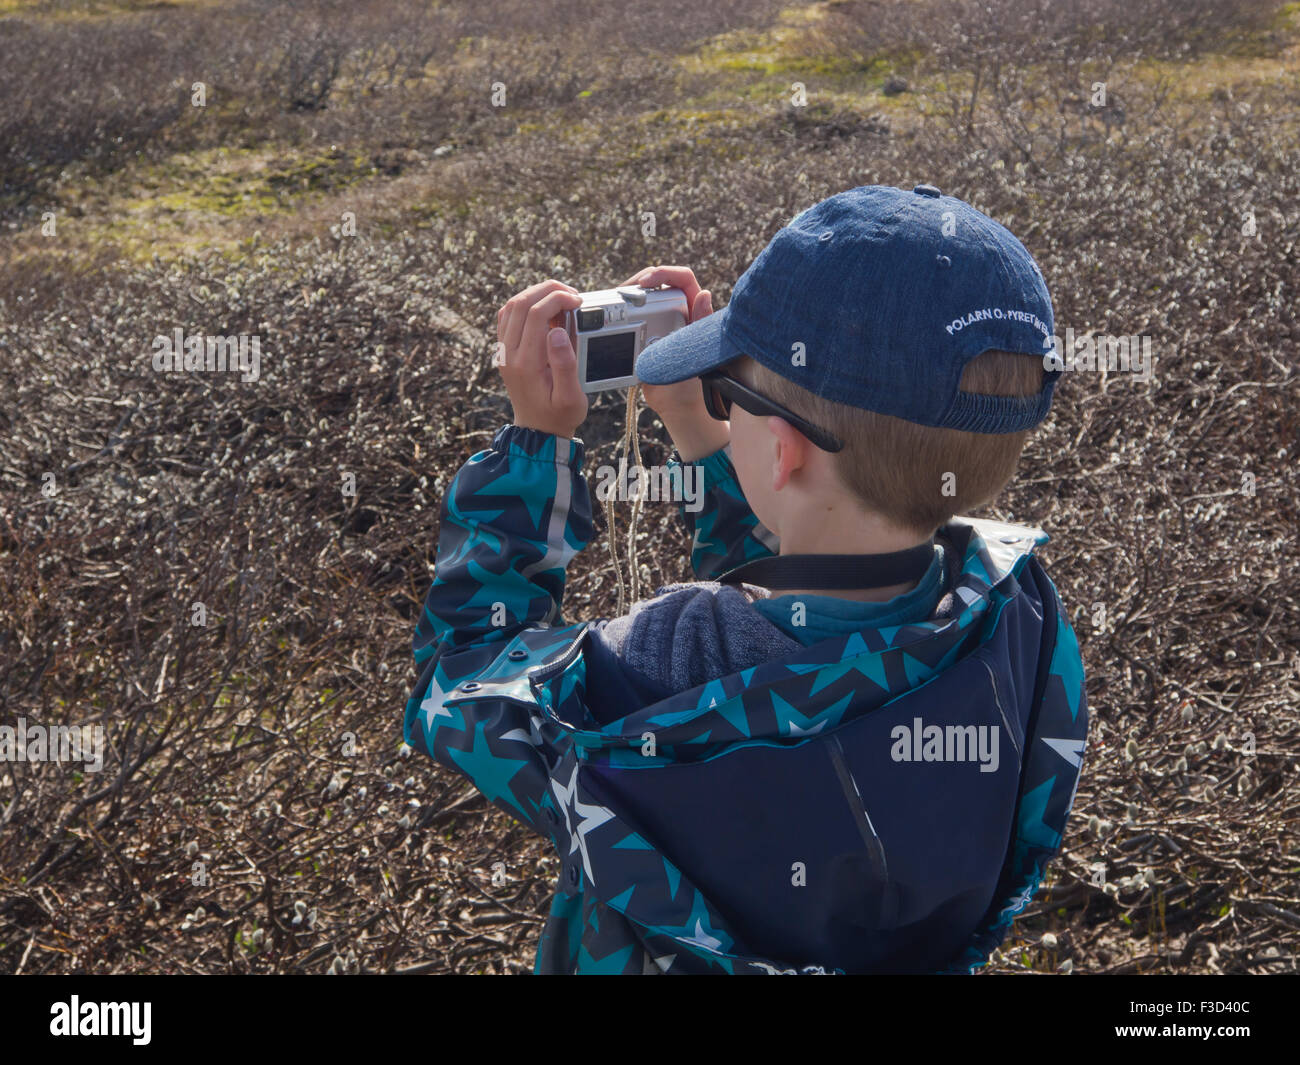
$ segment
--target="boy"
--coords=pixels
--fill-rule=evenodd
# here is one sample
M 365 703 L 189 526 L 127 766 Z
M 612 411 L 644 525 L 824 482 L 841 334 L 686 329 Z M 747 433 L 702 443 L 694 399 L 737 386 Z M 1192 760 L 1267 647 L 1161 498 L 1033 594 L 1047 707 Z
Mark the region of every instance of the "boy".
M 536 960 L 538 973 L 970 972 L 984 963 L 1033 894 L 1062 838 L 1081 764 L 1088 723 L 1079 650 L 1053 586 L 1031 551 L 1047 537 L 1037 530 L 951 517 L 994 497 L 1011 476 L 1028 430 L 1047 414 L 1058 373 L 1046 371 L 1054 322 L 1045 282 L 1027 251 L 1004 227 L 925 184 L 912 190 L 857 187 L 805 210 L 780 231 L 736 284 L 730 305 L 717 315 L 688 268 L 650 268 L 626 282 L 682 287 L 692 308 L 691 323 L 640 353 L 635 372 L 677 446 L 675 462 L 700 464 L 705 506 L 682 515 L 693 529 L 695 583 L 673 586 L 608 623 L 564 623 L 559 616 L 566 563 L 594 537 L 578 430 L 588 407 L 559 315 L 581 303 L 572 287 L 550 280 L 513 296 L 497 317 L 514 420 L 462 469 L 446 494 L 435 576 L 413 644 L 420 676 L 405 713 L 405 740 L 470 779 L 496 805 L 555 842 L 563 869 Z

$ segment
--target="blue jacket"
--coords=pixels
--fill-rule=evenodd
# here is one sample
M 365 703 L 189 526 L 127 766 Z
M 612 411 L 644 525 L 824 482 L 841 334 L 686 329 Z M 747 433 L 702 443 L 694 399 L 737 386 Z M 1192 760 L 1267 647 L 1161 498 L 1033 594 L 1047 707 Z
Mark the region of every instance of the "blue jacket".
M 593 537 L 589 491 L 581 474 L 582 442 L 507 425 L 457 473 L 444 501 L 435 575 L 413 642 L 419 678 L 405 711 L 405 741 L 468 779 L 495 805 L 554 842 L 563 867 L 537 957 L 537 973 L 969 972 L 983 965 L 1037 889 L 1062 839 L 1078 780 L 1088 728 L 1080 652 L 1053 586 L 1032 551 L 1048 538 L 1039 531 L 987 521 L 955 520 L 939 532 L 958 563 L 947 613 L 920 624 L 854 632 L 644 704 L 635 684 L 621 683 L 598 627 L 561 618 L 566 565 Z M 773 550 L 774 541 L 748 508 L 725 451 L 701 460 L 705 504 L 698 513 L 682 512 L 695 534 L 692 564 L 702 582 Z

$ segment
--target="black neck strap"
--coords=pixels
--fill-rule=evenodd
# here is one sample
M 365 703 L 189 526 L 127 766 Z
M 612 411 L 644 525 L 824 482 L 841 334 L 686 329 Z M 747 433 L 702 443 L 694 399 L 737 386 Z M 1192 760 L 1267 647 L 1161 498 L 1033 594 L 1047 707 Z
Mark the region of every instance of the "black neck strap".
M 934 559 L 934 538 L 914 547 L 893 553 L 862 555 L 812 554 L 773 556 L 757 559 L 733 569 L 718 579 L 724 583 L 746 582 L 773 590 L 817 588 L 832 589 L 869 589 L 916 582 L 926 573 Z

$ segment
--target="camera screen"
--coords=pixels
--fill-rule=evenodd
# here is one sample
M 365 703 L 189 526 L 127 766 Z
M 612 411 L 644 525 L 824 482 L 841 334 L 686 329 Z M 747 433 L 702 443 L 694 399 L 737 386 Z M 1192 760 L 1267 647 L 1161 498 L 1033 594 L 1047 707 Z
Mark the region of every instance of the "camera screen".
M 586 377 L 589 382 L 633 376 L 635 356 L 635 332 L 628 332 L 591 337 L 587 343 Z

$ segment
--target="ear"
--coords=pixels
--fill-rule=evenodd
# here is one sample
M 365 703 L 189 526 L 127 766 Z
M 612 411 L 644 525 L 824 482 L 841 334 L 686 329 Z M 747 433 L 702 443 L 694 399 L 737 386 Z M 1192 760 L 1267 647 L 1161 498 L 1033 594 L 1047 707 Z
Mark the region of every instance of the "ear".
M 778 492 L 788 484 L 792 475 L 797 471 L 804 468 L 809 459 L 809 451 L 813 446 L 800 432 L 779 416 L 769 416 L 766 420 L 767 428 L 772 437 L 773 473 L 772 487 Z

